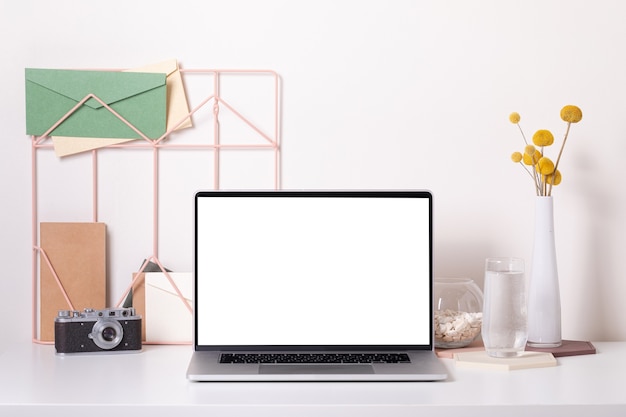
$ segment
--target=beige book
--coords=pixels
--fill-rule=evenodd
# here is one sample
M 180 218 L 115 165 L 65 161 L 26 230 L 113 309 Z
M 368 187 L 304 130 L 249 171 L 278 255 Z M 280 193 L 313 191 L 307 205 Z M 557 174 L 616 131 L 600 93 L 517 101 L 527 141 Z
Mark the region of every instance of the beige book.
M 70 309 L 63 293 L 63 289 L 76 310 L 82 310 L 86 308 L 102 309 L 106 307 L 106 225 L 102 223 L 40 223 L 40 246 L 42 250 L 40 257 L 40 330 L 39 339 L 43 341 L 54 341 L 54 320 L 60 310 L 66 310 Z M 59 280 L 56 280 L 50 267 L 44 258 L 44 252 Z

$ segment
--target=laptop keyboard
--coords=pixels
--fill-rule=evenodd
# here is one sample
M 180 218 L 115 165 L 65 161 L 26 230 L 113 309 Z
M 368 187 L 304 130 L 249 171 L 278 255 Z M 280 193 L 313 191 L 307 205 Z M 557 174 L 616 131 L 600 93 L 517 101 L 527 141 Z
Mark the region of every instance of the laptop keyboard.
M 264 364 L 273 363 L 296 364 L 304 363 L 309 364 L 320 364 L 359 363 L 363 364 L 374 363 L 410 363 L 409 355 L 405 353 L 360 353 L 356 354 L 352 353 L 298 353 L 277 354 L 255 353 L 226 353 L 221 355 L 220 359 L 220 363 L 231 364 Z

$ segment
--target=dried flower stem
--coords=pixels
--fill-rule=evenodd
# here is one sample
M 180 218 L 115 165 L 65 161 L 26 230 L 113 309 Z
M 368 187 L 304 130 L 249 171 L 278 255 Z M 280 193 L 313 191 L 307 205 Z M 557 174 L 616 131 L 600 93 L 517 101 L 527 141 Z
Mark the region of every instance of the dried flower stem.
M 523 139 L 526 145 L 528 145 L 528 142 L 525 136 L 520 124 L 519 123 L 515 124 L 517 125 L 519 129 Z
M 571 125 L 571 122 L 569 122 L 568 121 L 566 130 L 562 144 L 558 155 L 555 164 L 554 172 L 556 173 L 563 151 L 565 144 L 567 140 Z M 549 190 L 547 196 L 551 195 L 552 189 L 553 184 L 550 184 Z
M 537 195 L 542 195 L 541 188 L 541 178 L 539 174 L 536 169 L 536 163 L 534 163 L 534 157 L 532 154 L 531 156 L 533 164 L 532 165 L 532 172 L 525 166 L 523 162 L 520 163 L 522 167 L 526 170 L 533 180 L 535 187 Z M 518 128 L 526 145 L 528 144 L 526 137 L 520 124 L 517 123 Z M 543 147 L 541 151 L 543 155 Z
M 536 172 L 531 172 L 524 164 L 523 162 L 519 162 L 519 163 L 526 172 L 528 173 L 535 183 L 536 187 L 537 185 L 536 176 Z M 534 167 L 533 170 L 534 171 Z

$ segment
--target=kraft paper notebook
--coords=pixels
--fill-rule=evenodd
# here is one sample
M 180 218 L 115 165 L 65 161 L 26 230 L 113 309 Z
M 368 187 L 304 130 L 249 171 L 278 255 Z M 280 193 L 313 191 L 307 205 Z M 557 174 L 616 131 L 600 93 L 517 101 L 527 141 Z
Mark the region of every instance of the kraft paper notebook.
M 41 252 L 40 258 L 40 340 L 45 341 L 54 341 L 54 320 L 60 310 L 66 310 L 70 309 L 63 293 L 63 288 L 73 305 L 74 310 L 82 310 L 86 308 L 102 309 L 106 307 L 106 225 L 102 223 L 40 223 L 40 230 Z M 52 271 L 59 277 L 61 289 Z M 48 264 L 45 257 L 50 261 L 53 271 Z

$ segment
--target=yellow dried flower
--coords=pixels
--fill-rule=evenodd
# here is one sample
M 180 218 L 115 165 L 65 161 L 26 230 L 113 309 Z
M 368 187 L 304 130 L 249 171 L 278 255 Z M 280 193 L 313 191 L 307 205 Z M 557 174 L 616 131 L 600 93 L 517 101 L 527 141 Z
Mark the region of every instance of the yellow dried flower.
M 511 156 L 512 161 L 516 163 L 519 163 L 522 159 L 523 158 L 521 153 L 519 152 L 513 152 Z
M 560 112 L 560 116 L 563 121 L 570 123 L 575 123 L 579 122 L 582 118 L 582 113 L 581 109 L 576 106 L 572 105 L 565 105 Z
M 542 157 L 538 160 L 536 169 L 540 174 L 545 176 L 549 175 L 553 173 L 555 168 L 554 163 L 547 157 Z
M 518 112 L 514 112 L 509 115 L 509 121 L 514 124 L 520 123 L 521 117 Z
M 555 172 L 547 176 L 546 177 L 546 184 L 550 184 L 555 186 L 560 184 L 562 179 L 562 176 L 559 170 L 556 170 Z
M 555 139 L 551 131 L 547 130 L 537 130 L 530 141 L 527 139 L 519 123 L 520 119 L 520 115 L 516 112 L 510 113 L 509 118 L 510 122 L 516 125 L 520 132 L 525 145 L 523 152 L 513 152 L 511 155 L 512 162 L 521 163 L 522 167 L 531 178 L 533 183 L 536 194 L 540 196 L 551 196 L 553 186 L 560 184 L 562 180 L 561 172 L 558 170 L 564 147 L 569 135 L 571 124 L 579 122 L 582 118 L 582 113 L 581 109 L 573 105 L 567 105 L 562 108 L 560 113 L 561 119 L 567 123 L 565 133 L 556 158 L 556 163 L 549 158 L 544 156 L 545 147 L 554 144 Z
M 552 133 L 548 130 L 542 129 L 544 130 L 539 130 L 535 132 L 532 139 L 534 144 L 541 147 L 548 146 L 552 145 L 554 141 L 554 137 Z
M 540 151 L 536 150 L 533 154 L 529 154 L 525 152 L 523 156 L 523 161 L 525 165 L 529 165 L 529 166 L 537 164 L 541 157 L 542 157 L 542 153 Z

